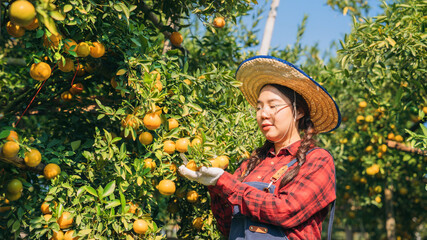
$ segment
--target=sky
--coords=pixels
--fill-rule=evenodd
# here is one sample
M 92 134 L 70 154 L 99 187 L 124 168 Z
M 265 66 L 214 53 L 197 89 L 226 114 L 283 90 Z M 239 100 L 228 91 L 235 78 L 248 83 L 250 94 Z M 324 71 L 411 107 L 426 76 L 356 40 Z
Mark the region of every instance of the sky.
M 304 45 L 313 45 L 317 42 L 322 53 L 330 49 L 332 53 L 337 50 L 330 48 L 332 42 L 344 38 L 344 33 L 350 33 L 352 24 L 352 19 L 350 15 L 345 16 L 336 10 L 332 10 L 330 6 L 326 5 L 326 0 L 299 0 L 295 1 L 281 0 L 278 8 L 278 12 L 275 24 L 271 43 L 270 47 L 278 47 L 282 50 L 285 46 L 294 44 L 296 40 L 297 28 L 301 23 L 305 13 L 308 15 L 306 26 L 306 30 L 301 42 Z M 258 26 L 260 30 L 257 34 L 261 44 L 265 24 L 270 8 L 271 0 L 267 3 L 262 0 L 258 0 L 258 7 L 264 7 L 263 17 Z M 382 9 L 378 6 L 380 2 L 376 0 L 369 1 L 371 8 L 368 14 L 370 16 L 375 16 L 382 12 Z M 249 24 L 252 22 L 250 17 L 246 17 L 244 22 Z

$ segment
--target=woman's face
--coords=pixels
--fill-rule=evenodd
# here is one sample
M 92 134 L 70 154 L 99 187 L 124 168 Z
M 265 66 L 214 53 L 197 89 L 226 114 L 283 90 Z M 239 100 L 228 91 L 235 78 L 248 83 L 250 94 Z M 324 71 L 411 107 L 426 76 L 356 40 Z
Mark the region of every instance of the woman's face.
M 273 142 L 282 142 L 288 140 L 290 140 L 299 135 L 296 123 L 303 115 L 299 114 L 295 117 L 293 113 L 293 107 L 291 101 L 282 93 L 276 88 L 270 85 L 267 85 L 261 89 L 258 99 L 256 114 L 256 118 L 259 126 L 266 139 Z

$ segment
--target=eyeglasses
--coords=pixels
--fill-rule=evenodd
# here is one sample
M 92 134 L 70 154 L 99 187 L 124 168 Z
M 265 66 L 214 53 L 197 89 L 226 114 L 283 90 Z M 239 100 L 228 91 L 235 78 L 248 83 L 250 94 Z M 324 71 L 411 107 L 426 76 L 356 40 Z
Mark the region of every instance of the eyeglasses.
M 266 105 L 267 109 L 264 108 L 266 107 L 256 107 L 255 112 L 256 110 L 256 115 L 260 115 L 263 113 L 261 112 L 266 112 L 269 116 L 275 115 L 279 112 L 278 111 L 282 110 L 290 106 L 287 104 L 278 104 L 276 105 L 270 105 L 272 106 Z M 282 107 L 283 106 L 285 107 Z

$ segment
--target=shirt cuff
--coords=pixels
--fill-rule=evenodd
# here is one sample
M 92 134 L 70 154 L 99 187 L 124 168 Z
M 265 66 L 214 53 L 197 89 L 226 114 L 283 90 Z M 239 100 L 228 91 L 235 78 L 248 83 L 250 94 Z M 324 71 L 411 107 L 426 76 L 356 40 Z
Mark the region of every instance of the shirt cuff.
M 227 172 L 224 172 L 218 180 L 214 188 L 216 189 L 214 190 L 220 192 L 223 196 L 228 197 L 234 193 L 235 188 L 239 183 L 240 185 L 240 181 L 237 180 L 236 177 Z

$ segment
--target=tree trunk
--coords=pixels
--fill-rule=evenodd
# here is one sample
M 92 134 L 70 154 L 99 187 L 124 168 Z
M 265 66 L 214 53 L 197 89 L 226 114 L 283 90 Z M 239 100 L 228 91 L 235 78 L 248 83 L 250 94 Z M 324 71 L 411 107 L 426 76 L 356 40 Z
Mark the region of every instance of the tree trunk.
M 281 0 L 272 0 L 270 11 L 267 20 L 265 27 L 264 33 L 259 54 L 262 55 L 267 55 L 269 50 L 272 36 L 274 27 L 275 20 L 277 15 L 277 9 L 279 5 L 280 1 Z
M 389 186 L 384 190 L 385 198 L 385 203 L 386 219 L 386 223 L 387 239 L 390 240 L 396 240 L 396 236 L 395 232 L 396 224 L 394 216 L 393 205 L 393 195 L 392 191 Z
M 348 225 L 346 225 L 345 228 L 345 239 L 348 240 L 353 240 L 353 232 L 350 226 Z

